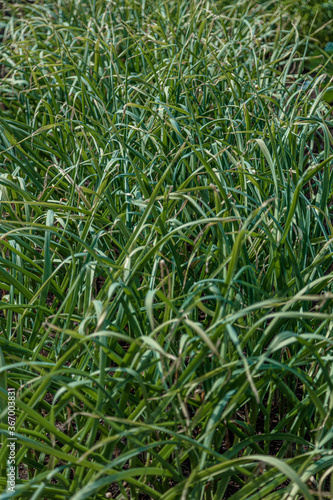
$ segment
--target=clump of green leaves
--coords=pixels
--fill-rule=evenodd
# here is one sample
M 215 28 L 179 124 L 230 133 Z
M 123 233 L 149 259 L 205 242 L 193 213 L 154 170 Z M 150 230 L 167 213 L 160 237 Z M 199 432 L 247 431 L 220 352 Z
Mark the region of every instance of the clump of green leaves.
M 6 491 L 6 474 L 0 476 L 1 498 L 81 499 L 160 499 L 309 499 L 332 496 L 332 457 L 333 235 L 332 219 L 333 173 L 332 109 L 323 98 L 330 87 L 323 72 L 307 74 L 305 44 L 286 8 L 273 1 L 238 2 L 219 11 L 214 1 L 167 0 L 125 1 L 58 0 L 5 5 L 6 25 L 0 53 L 2 69 L 0 120 L 0 283 L 1 295 L 0 336 L 0 464 L 6 470 L 8 436 L 6 403 L 8 386 L 17 389 L 17 464 L 22 464 L 15 494 Z
M 239 6 L 246 6 L 252 8 L 256 5 L 263 6 L 272 12 L 280 10 L 282 13 L 287 11 L 291 17 L 290 20 L 291 24 L 297 24 L 300 36 L 305 38 L 309 36 L 313 44 L 318 46 L 324 49 L 327 44 L 333 41 L 333 0 L 324 1 L 314 0 L 272 0 L 269 2 L 266 0 L 253 0 L 250 4 L 241 0 L 219 0 L 218 5 L 222 8 L 230 12 L 230 7 L 232 7 L 232 11 L 235 15 L 239 10 Z
M 302 0 L 295 2 L 289 2 L 289 9 L 291 14 L 297 18 L 299 18 L 300 28 L 303 34 L 306 35 L 310 33 L 314 33 L 314 37 L 319 45 L 323 48 L 330 42 L 333 42 L 333 1 L 331 0 L 326 1 L 310 0 Z

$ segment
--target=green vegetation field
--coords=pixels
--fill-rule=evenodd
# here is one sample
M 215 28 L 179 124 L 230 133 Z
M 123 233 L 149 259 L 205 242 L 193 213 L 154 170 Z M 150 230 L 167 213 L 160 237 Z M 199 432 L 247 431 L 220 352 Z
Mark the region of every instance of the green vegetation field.
M 0 63 L 0 469 L 0 499 L 225 500 L 333 499 L 333 137 L 330 27 L 316 31 L 333 3 L 327 1 L 318 16 L 298 18 L 294 2 L 243 0 L 234 2 L 207 0 L 44 0 L 2 3 Z M 16 391 L 16 491 L 8 489 L 8 387 Z

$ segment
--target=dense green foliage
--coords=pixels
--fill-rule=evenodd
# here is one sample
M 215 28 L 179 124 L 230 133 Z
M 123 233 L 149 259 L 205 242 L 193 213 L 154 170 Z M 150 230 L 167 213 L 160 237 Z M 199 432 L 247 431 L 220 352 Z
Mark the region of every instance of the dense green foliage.
M 316 41 L 324 47 L 327 43 L 333 42 L 333 1 L 331 0 L 324 1 L 314 0 L 302 0 L 296 1 L 284 0 L 288 2 L 290 13 L 299 21 L 301 30 L 305 34 L 311 33 Z
M 331 498 L 333 462 L 332 294 L 333 254 L 332 200 L 333 196 L 331 107 L 322 99 L 330 85 L 323 75 L 305 74 L 307 41 L 291 24 L 290 15 L 272 2 L 241 2 L 220 12 L 215 1 L 151 0 L 142 1 L 60 0 L 9 5 L 1 55 L 2 72 L 0 122 L 0 287 L 2 291 L 0 323 L 0 461 L 5 472 L 7 452 L 7 386 L 17 389 L 17 463 L 21 465 L 16 493 L 4 492 L 0 498 L 61 499 L 151 499 L 258 500 Z M 0 486 L 5 491 L 6 473 L 1 474 Z
M 333 43 L 333 0 L 272 0 L 269 2 L 266 0 L 256 0 L 256 2 L 269 9 L 277 11 L 280 9 L 289 12 L 291 24 L 296 24 L 301 35 L 305 37 L 309 37 L 314 44 L 324 49 L 328 43 Z M 219 0 L 218 2 L 220 7 L 225 8 L 230 12 L 230 6 L 235 7 L 233 12 L 237 15 L 239 11 L 239 5 L 245 0 Z

